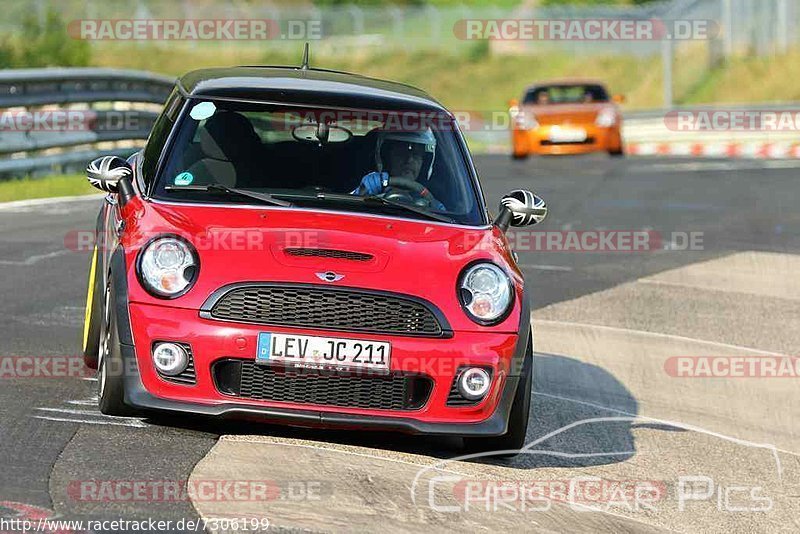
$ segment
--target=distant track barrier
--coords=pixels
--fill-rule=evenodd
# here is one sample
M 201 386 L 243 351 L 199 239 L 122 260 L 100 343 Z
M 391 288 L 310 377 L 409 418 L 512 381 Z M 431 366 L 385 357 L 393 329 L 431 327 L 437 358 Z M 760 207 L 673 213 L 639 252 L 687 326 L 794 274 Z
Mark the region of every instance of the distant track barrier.
M 174 83 L 172 78 L 142 71 L 96 68 L 47 68 L 43 69 L 13 69 L 0 71 L 0 179 L 25 175 L 38 175 L 81 170 L 88 161 L 101 154 L 129 155 L 141 147 Z

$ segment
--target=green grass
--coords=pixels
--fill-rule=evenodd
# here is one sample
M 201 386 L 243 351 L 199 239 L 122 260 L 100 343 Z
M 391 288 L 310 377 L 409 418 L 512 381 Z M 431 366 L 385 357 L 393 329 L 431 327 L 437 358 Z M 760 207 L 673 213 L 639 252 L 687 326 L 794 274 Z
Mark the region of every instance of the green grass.
M 98 193 L 97 189 L 93 188 L 83 175 L 58 175 L 39 178 L 26 178 L 0 181 L 0 202 L 20 200 L 66 196 L 73 196 Z
M 477 111 L 506 109 L 509 98 L 519 97 L 524 87 L 536 81 L 551 78 L 588 77 L 606 81 L 611 92 L 624 94 L 628 99 L 623 109 L 631 110 L 663 107 L 661 57 L 615 56 L 575 56 L 563 53 L 531 55 L 493 55 L 476 43 L 458 43 L 447 50 L 415 50 L 354 51 L 350 53 L 331 53 L 320 47 L 312 51 L 311 63 L 315 66 L 352 72 L 411 84 L 425 90 L 451 109 Z M 674 94 L 676 104 L 727 104 L 751 102 L 796 101 L 800 99 L 800 85 L 785 82 L 800 76 L 800 51 L 763 58 L 737 58 L 710 69 L 703 48 L 685 46 L 675 55 Z M 99 66 L 153 70 L 173 76 L 198 68 L 244 64 L 295 65 L 299 60 L 299 51 L 276 47 L 266 49 L 252 46 L 220 47 L 212 52 L 201 44 L 196 47 L 174 46 L 168 49 L 161 44 L 137 45 L 132 53 L 130 43 L 111 43 L 93 50 L 93 63 Z

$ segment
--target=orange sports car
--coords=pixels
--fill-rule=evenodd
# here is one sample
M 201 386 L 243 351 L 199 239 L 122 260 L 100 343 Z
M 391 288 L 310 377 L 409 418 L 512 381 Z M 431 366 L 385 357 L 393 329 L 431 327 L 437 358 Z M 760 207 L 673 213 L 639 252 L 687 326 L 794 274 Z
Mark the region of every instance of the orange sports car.
M 610 97 L 604 85 L 595 81 L 574 81 L 556 81 L 536 84 L 527 88 L 521 102 L 514 100 L 510 101 L 510 111 L 512 118 L 512 129 L 513 159 L 522 159 L 531 155 L 554 154 L 580 154 L 605 151 L 614 156 L 624 155 L 621 132 L 622 118 L 618 105 L 625 100 L 621 95 Z

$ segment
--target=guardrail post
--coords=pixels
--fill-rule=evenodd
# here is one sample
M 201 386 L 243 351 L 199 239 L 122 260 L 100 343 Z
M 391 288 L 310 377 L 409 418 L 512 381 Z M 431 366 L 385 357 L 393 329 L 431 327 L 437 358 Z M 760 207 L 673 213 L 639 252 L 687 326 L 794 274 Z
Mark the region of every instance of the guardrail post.
M 663 38 L 661 47 L 662 55 L 663 83 L 663 96 L 664 108 L 671 109 L 673 105 L 673 60 L 674 52 L 673 43 L 670 38 Z
M 733 54 L 734 47 L 733 44 L 733 33 L 732 10 L 732 0 L 721 0 L 722 6 L 722 14 L 721 18 L 724 48 L 723 46 L 725 58 L 730 58 Z

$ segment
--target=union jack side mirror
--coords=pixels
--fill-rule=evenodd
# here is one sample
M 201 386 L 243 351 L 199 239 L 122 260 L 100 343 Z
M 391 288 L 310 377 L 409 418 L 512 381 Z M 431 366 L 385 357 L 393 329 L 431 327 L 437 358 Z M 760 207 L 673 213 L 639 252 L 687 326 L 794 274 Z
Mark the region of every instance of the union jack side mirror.
M 115 194 L 119 193 L 119 199 L 121 206 L 134 196 L 132 184 L 133 169 L 127 161 L 117 156 L 103 156 L 90 162 L 86 171 L 88 181 L 91 185 L 100 190 L 110 194 Z
M 494 224 L 504 231 L 510 226 L 519 227 L 537 224 L 543 221 L 546 217 L 548 212 L 548 208 L 544 200 L 531 191 L 521 189 L 512 191 L 503 197 L 500 204 L 500 212 Z

